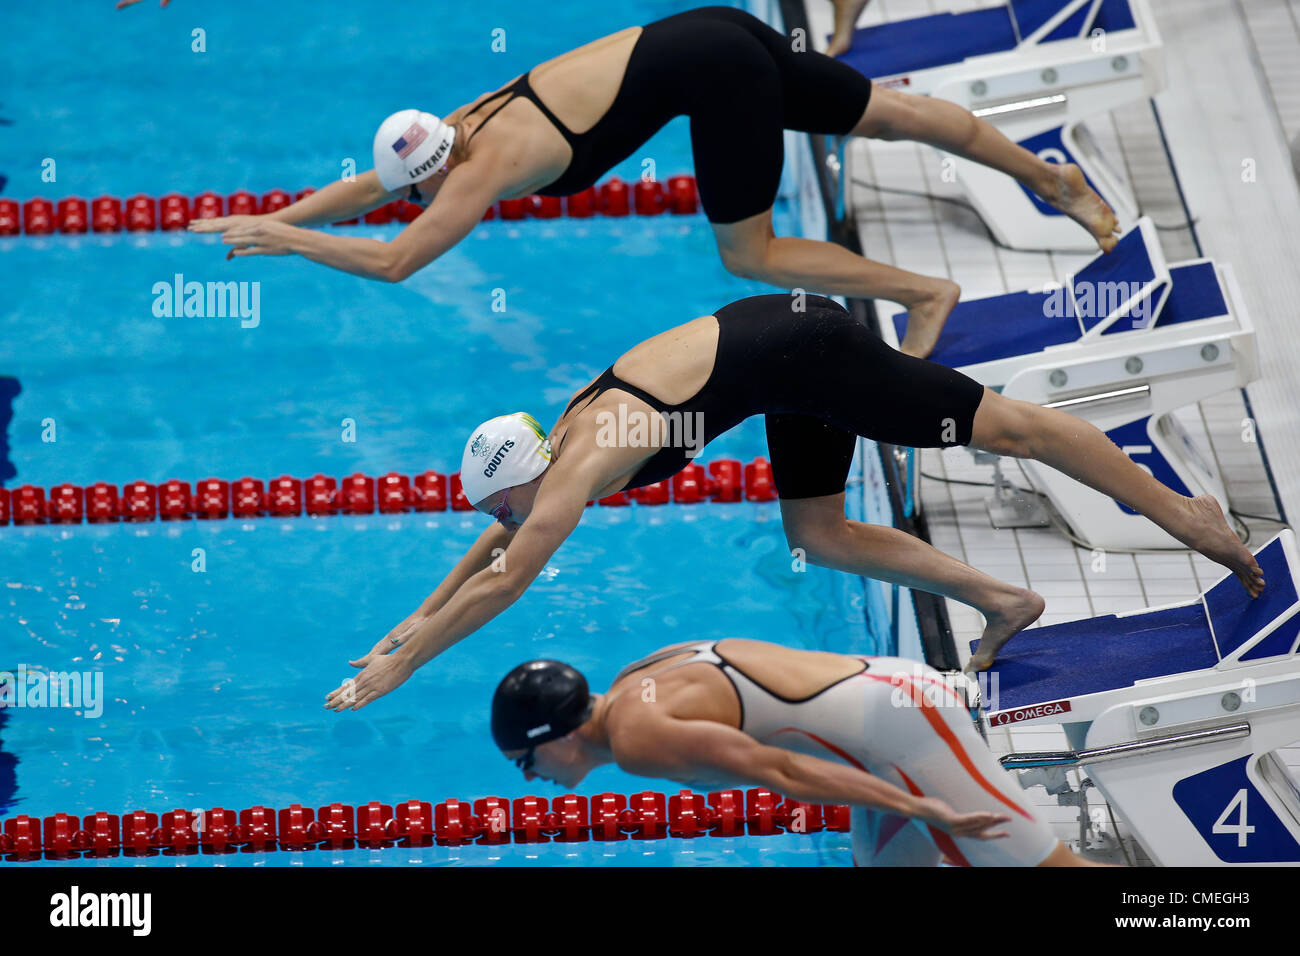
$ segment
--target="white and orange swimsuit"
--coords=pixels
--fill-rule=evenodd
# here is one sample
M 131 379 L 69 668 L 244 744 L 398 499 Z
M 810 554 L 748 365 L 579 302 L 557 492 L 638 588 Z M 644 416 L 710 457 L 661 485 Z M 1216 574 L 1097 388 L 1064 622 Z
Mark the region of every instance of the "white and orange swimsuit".
M 852 809 L 852 842 L 856 866 L 935 866 L 943 856 L 957 865 L 1000 866 L 1035 866 L 1047 858 L 1058 842 L 1047 824 L 1026 808 L 1009 773 L 1001 768 L 974 727 L 967 703 L 967 680 L 945 675 L 919 662 L 890 657 L 860 657 L 864 669 L 801 699 L 786 699 L 753 680 L 719 654 L 714 641 L 660 652 L 626 667 L 616 679 L 664 659 L 686 653 L 693 655 L 652 674 L 702 662 L 718 667 L 734 687 L 741 707 L 741 730 L 762 743 L 844 763 L 877 776 L 915 795 L 938 798 L 960 813 L 987 811 L 1010 815 L 1010 822 L 998 828 L 1011 834 L 1008 838 L 989 840 L 957 838 L 919 821 L 860 806 Z

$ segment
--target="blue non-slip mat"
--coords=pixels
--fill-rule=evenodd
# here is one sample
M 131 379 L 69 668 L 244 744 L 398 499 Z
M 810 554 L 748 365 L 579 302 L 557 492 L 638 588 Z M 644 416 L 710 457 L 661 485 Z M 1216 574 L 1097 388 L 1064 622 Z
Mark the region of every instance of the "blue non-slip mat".
M 881 24 L 856 30 L 851 48 L 839 58 L 868 77 L 891 76 L 959 62 L 971 56 L 1012 50 L 1018 43 L 1007 7 L 1000 6 L 960 14 L 944 13 Z
M 1219 659 L 1200 603 L 1125 617 L 1110 615 L 1026 630 L 1007 643 L 989 673 L 988 709 L 1004 710 L 1131 686 L 1138 680 L 1214 667 Z
M 1080 336 L 1078 321 L 1070 311 L 1068 298 L 1063 289 L 1052 292 L 1016 292 L 959 302 L 949 316 L 930 360 L 955 368 L 1037 352 L 1048 347 L 1076 341 Z M 906 312 L 899 312 L 892 317 L 900 342 L 906 331 Z

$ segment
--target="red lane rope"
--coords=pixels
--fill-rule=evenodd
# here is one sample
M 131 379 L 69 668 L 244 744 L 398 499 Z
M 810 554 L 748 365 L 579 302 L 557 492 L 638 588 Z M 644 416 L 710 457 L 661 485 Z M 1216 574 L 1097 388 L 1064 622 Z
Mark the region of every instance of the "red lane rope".
M 359 473 L 338 480 L 320 473 L 304 480 L 284 475 L 267 482 L 247 476 L 233 482 L 215 478 L 200 480 L 192 491 L 190 483 L 173 478 L 158 485 L 143 481 L 127 483 L 120 489 L 103 481 L 84 487 L 65 482 L 47 489 L 28 483 L 13 489 L 0 488 L 0 525 L 66 524 L 132 521 L 281 517 L 385 513 L 468 511 L 473 507 L 463 494 L 459 473 L 449 475 L 429 470 L 413 478 L 393 471 L 376 478 Z M 778 497 L 769 461 L 760 457 L 745 465 L 735 459 L 718 459 L 705 467 L 692 463 L 670 479 L 598 499 L 602 506 L 686 504 L 703 502 L 773 501 Z
M 82 817 L 60 812 L 44 818 L 22 815 L 5 820 L 0 835 L 0 858 L 12 862 L 54 859 L 259 852 L 426 846 L 497 845 L 509 843 L 562 843 L 733 836 L 850 831 L 850 806 L 801 803 L 757 787 L 698 794 L 686 789 L 673 796 L 647 791 L 630 795 L 603 793 L 590 798 L 569 794 L 551 799 L 529 795 L 512 800 L 491 796 L 470 802 L 452 799 L 434 805 L 413 799 L 393 806 L 375 801 L 354 807 L 336 802 L 315 810 L 296 803 L 278 811 L 260 805 L 245 809 L 175 810 L 160 814 L 139 810 L 120 816 L 99 811 Z
M 90 200 L 68 196 L 56 203 L 38 196 L 22 202 L 0 197 L 0 236 L 136 232 L 184 230 L 192 220 L 234 215 L 268 214 L 277 211 L 315 192 L 310 186 L 293 195 L 282 189 L 272 189 L 259 197 L 243 189 L 224 197 L 210 190 L 191 198 L 175 192 L 157 198 L 141 193 L 124 200 L 107 195 Z M 532 195 L 525 198 L 501 200 L 488 208 L 483 220 L 501 220 L 587 218 L 595 216 L 624 217 L 633 212 L 642 216 L 695 214 L 699 208 L 695 177 L 680 174 L 663 182 L 642 180 L 630 185 L 615 176 L 601 185 L 564 198 Z M 416 205 L 402 200 L 390 202 L 360 217 L 338 222 L 333 225 L 408 223 L 423 211 Z

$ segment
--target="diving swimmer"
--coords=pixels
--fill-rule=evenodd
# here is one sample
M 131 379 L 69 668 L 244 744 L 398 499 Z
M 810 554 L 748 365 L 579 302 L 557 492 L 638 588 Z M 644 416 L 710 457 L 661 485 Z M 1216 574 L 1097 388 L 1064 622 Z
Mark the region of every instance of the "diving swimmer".
M 776 285 L 899 302 L 909 311 L 902 351 L 918 356 L 930 354 L 961 291 L 955 283 L 872 262 L 834 243 L 774 235 L 771 217 L 783 166 L 783 130 L 923 142 L 1004 172 L 1082 225 L 1106 252 L 1117 242 L 1118 220 L 1074 165 L 1048 163 L 955 103 L 878 87 L 851 67 L 818 52 L 797 50 L 793 41 L 742 10 L 717 6 L 695 9 L 601 38 L 549 61 L 442 118 L 410 108 L 383 121 L 373 141 L 375 168 L 350 180 L 335 181 L 300 201 L 271 214 L 194 220 L 191 232 L 220 232 L 235 256 L 296 254 L 337 269 L 378 280 L 401 281 L 458 245 L 498 199 L 570 195 L 591 186 L 676 116 L 687 115 L 700 198 L 725 268 L 736 275 Z M 428 207 L 390 242 L 302 228 L 349 219 L 399 198 Z
M 1254 557 L 1229 528 L 1215 499 L 1179 495 L 1138 466 L 1096 427 L 1066 412 L 1004 397 L 955 370 L 890 349 L 832 299 L 774 294 L 745 298 L 639 343 L 575 396 L 549 432 L 522 412 L 493 418 L 472 431 L 463 451 L 461 478 L 465 495 L 477 510 L 496 518 L 431 595 L 354 665 L 363 671 L 327 695 L 327 706 L 337 711 L 365 706 L 403 683 L 414 670 L 478 629 L 518 600 L 580 521 L 589 501 L 669 478 L 688 464 L 704 445 L 752 415 L 765 414 L 769 452 L 788 544 L 803 551 L 810 563 L 938 594 L 974 606 L 987 624 L 970 667 L 988 668 L 1002 644 L 1042 615 L 1045 602 L 1032 591 L 1003 583 L 899 530 L 852 521 L 844 515 L 844 488 L 858 436 L 910 448 L 965 445 L 1004 456 L 1039 460 L 1143 514 L 1182 543 L 1230 569 L 1253 597 L 1266 583 Z M 617 422 L 661 424 L 653 443 L 618 431 Z
M 935 866 L 943 856 L 956 865 L 1091 866 L 1056 839 L 1046 822 L 1025 807 L 1016 781 L 1000 767 L 972 724 L 969 681 L 908 660 L 799 650 L 747 639 L 672 645 L 622 669 L 604 694 L 590 694 L 585 676 L 561 662 L 535 659 L 515 668 L 501 681 L 492 699 L 491 730 L 498 748 L 521 768 L 526 780 L 547 779 L 572 790 L 595 768 L 612 763 L 632 774 L 675 781 L 701 791 L 760 786 L 802 802 L 851 805 L 852 858 L 857 866 Z

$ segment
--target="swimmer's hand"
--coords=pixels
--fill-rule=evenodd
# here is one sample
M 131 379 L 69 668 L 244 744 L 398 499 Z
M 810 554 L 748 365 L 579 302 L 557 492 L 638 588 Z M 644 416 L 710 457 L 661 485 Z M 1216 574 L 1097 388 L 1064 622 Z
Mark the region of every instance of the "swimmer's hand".
M 264 255 L 286 255 L 293 252 L 292 243 L 294 236 L 301 231 L 297 227 L 261 216 L 235 216 L 200 221 L 211 223 L 220 223 L 224 220 L 234 221 L 222 229 L 222 243 L 235 247 L 227 253 L 227 259 L 239 256 Z M 215 226 L 207 229 L 197 228 L 191 222 L 191 230 L 198 232 L 212 232 L 220 228 Z
M 236 215 L 198 219 L 192 219 L 187 226 L 189 232 L 203 233 L 224 232 L 238 226 L 244 226 L 264 220 L 264 216 L 253 214 Z
M 407 680 L 413 671 L 404 656 L 387 654 L 376 655 L 372 653 L 368 657 L 362 671 L 355 679 L 349 678 L 327 696 L 325 706 L 333 711 L 358 710 L 395 689 Z
M 994 828 L 1011 821 L 1010 815 L 989 812 L 959 813 L 942 801 L 934 798 L 918 798 L 913 816 L 941 829 L 953 836 L 986 840 L 1004 838 L 1010 835 L 1007 831 L 995 832 Z
M 140 2 L 140 0 L 117 0 L 116 9 L 120 10 Z M 164 8 L 169 4 L 170 0 L 161 0 L 160 7 Z

